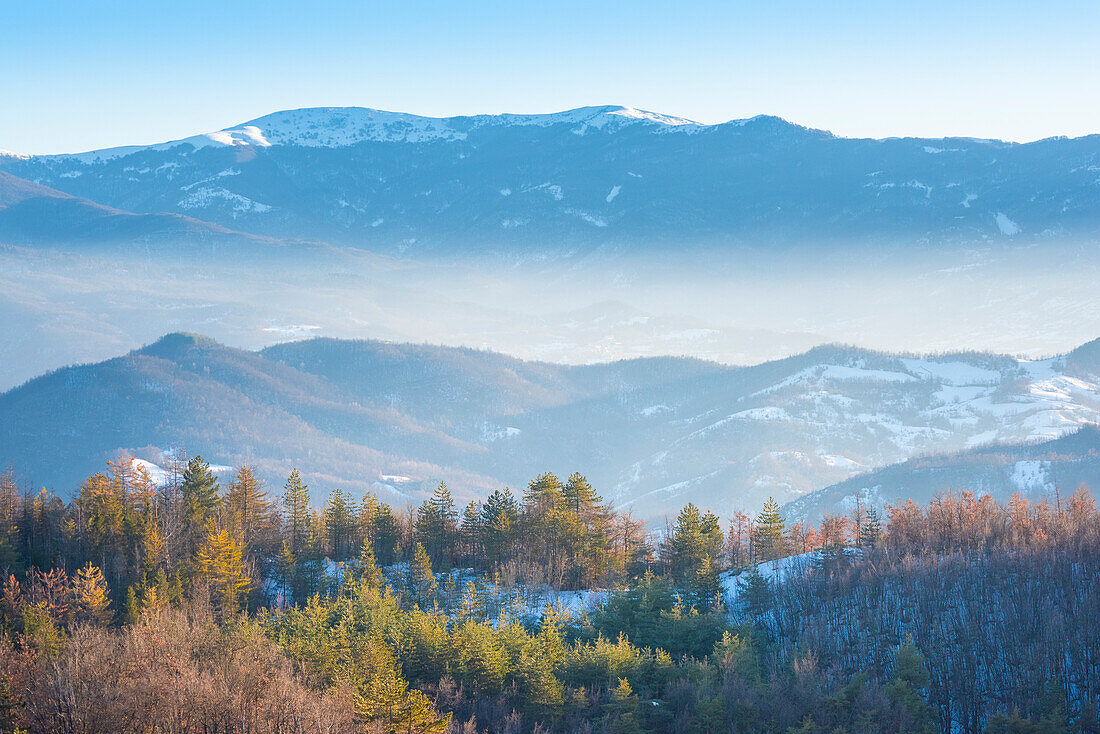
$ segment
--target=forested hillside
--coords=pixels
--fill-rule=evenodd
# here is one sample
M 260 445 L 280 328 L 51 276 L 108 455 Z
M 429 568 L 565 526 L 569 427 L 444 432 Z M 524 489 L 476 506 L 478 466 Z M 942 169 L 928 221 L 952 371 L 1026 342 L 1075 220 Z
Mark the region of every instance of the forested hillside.
M 993 444 L 1016 444 L 1055 439 L 1100 419 L 1100 366 L 1094 342 L 1060 357 L 1034 361 L 981 353 L 906 357 L 844 346 L 819 347 L 794 357 L 744 368 L 693 359 L 664 357 L 575 366 L 526 361 L 483 350 L 369 341 L 309 339 L 254 352 L 227 347 L 202 336 L 176 333 L 114 360 L 56 370 L 0 395 L 0 463 L 23 471 L 28 481 L 70 498 L 88 469 L 125 452 L 163 468 L 177 450 L 201 450 L 213 465 L 227 468 L 246 463 L 267 483 L 281 482 L 295 466 L 308 467 L 313 485 L 326 492 L 339 486 L 360 500 L 367 491 L 401 505 L 422 500 L 445 478 L 460 499 L 482 496 L 501 486 L 522 486 L 532 465 L 564 472 L 577 465 L 595 467 L 590 477 L 617 504 L 648 520 L 659 520 L 687 502 L 710 506 L 723 518 L 742 506 L 757 510 L 770 495 L 782 503 L 898 462 Z M 989 486 L 1004 501 L 1014 488 Z M 883 489 L 883 502 L 906 498 Z M 1040 491 L 1056 481 L 1047 477 L 1036 484 Z
M 943 732 L 1091 731 L 1100 725 L 1100 643 L 1089 622 L 1100 614 L 1100 515 L 1086 486 L 1052 504 L 1015 495 L 1007 505 L 968 492 L 887 506 L 884 513 L 858 503 L 849 515 L 826 515 L 818 526 L 790 523 L 771 499 L 757 515 L 736 511 L 729 522 L 688 503 L 662 532 L 652 532 L 606 502 L 583 475 L 540 474 L 518 495 L 504 489 L 459 507 L 443 482 L 418 507 L 396 508 L 371 494 L 355 503 L 340 489 L 318 497 L 294 470 L 281 487 L 264 486 L 245 465 L 223 486 L 200 456 L 177 461 L 159 484 L 131 457 L 120 457 L 86 479 L 70 503 L 44 492 L 20 492 L 15 476 L 0 479 L 0 730 L 41 732 L 192 731 L 307 732 Z

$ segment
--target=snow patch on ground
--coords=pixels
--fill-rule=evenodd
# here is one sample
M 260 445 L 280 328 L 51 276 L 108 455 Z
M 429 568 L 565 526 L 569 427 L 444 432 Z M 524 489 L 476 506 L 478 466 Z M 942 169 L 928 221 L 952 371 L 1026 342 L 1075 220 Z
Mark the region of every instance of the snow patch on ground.
M 1046 472 L 1047 462 L 1035 460 L 1016 461 L 1010 479 L 1011 483 L 1023 492 L 1034 492 L 1046 489 L 1051 489 L 1052 485 L 1048 482 Z
M 922 379 L 929 379 L 941 382 L 946 385 L 953 386 L 994 385 L 999 384 L 1002 378 L 1000 371 L 978 367 L 964 362 L 943 362 L 919 359 L 901 359 L 908 372 Z
M 774 583 L 780 583 L 792 576 L 805 574 L 811 570 L 814 563 L 820 554 L 815 551 L 757 564 L 757 570 L 767 581 Z M 740 594 L 740 585 L 748 578 L 749 570 L 738 572 L 729 570 L 720 575 L 720 583 L 724 602 L 731 607 L 735 604 Z
M 133 463 L 135 467 L 140 467 L 144 468 L 146 472 L 154 483 L 159 486 L 165 485 L 167 481 L 168 475 L 167 471 L 160 466 L 149 461 L 141 459 L 134 459 Z
M 186 197 L 178 202 L 178 206 L 184 209 L 202 209 L 217 205 L 230 205 L 235 216 L 239 214 L 257 214 L 269 212 L 272 207 L 219 187 L 202 187 L 192 192 Z
M 790 414 L 783 408 L 775 406 L 764 406 L 745 410 L 734 414 L 731 418 L 743 420 L 784 421 L 792 420 Z

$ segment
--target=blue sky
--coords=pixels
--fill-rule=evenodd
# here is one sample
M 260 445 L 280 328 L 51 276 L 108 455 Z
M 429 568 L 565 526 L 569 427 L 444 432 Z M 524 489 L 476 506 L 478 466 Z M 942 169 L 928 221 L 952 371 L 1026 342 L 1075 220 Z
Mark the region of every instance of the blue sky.
M 879 1 L 661 2 L 418 0 L 323 2 L 209 2 L 0 0 L 0 148 L 31 153 L 76 151 L 129 143 L 149 143 L 227 127 L 282 108 L 357 105 L 434 115 L 552 111 L 592 104 L 624 104 L 712 123 L 766 113 L 847 136 L 962 135 L 1020 140 L 1100 132 L 1100 55 L 1100 2 L 899 2 Z

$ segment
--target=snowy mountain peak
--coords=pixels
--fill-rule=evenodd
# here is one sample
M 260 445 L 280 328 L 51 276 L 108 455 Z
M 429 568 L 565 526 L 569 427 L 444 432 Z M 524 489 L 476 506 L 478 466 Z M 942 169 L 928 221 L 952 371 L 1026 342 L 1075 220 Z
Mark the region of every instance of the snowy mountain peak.
M 365 142 L 399 142 L 416 143 L 463 140 L 473 130 L 491 127 L 512 127 L 569 125 L 575 133 L 582 134 L 590 129 L 601 130 L 641 123 L 662 130 L 668 128 L 697 128 L 703 126 L 690 120 L 621 106 L 581 107 L 558 113 L 524 115 L 520 114 L 485 115 L 438 118 L 359 107 L 329 108 L 309 108 L 281 111 L 250 121 L 243 126 L 201 136 L 217 142 L 227 139 L 226 144 L 284 145 L 306 147 L 340 147 Z
M 675 130 L 692 131 L 708 126 L 687 119 L 628 107 L 610 105 L 587 107 L 547 114 L 510 114 L 463 116 L 437 118 L 361 107 L 305 108 L 275 112 L 234 127 L 149 146 L 127 146 L 53 157 L 75 159 L 88 163 L 105 161 L 145 150 L 163 151 L 185 146 L 195 149 L 213 147 L 252 146 L 342 147 L 364 142 L 394 142 L 417 143 L 464 140 L 473 130 L 492 127 L 548 127 L 567 124 L 575 134 L 584 134 L 593 130 L 615 130 L 640 123 L 660 132 Z

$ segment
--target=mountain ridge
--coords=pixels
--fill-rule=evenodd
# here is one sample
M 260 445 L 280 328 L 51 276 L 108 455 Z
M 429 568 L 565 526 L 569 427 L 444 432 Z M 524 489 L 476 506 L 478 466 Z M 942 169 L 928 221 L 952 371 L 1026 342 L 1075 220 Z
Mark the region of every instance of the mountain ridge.
M 847 515 L 860 503 L 866 508 L 873 507 L 881 513 L 887 505 L 898 506 L 910 500 L 923 505 L 939 496 L 966 491 L 978 496 L 987 494 L 1005 504 L 1017 493 L 1027 500 L 1057 502 L 1059 496 L 1066 499 L 1081 483 L 1096 490 L 1100 476 L 1100 422 L 1083 424 L 1077 431 L 1058 438 L 1017 443 L 998 443 L 950 454 L 930 454 L 863 473 L 789 502 L 783 507 L 786 517 L 816 523 L 826 514 Z
M 341 147 L 362 142 L 428 142 L 432 140 L 462 140 L 467 132 L 481 127 L 510 126 L 547 127 L 557 125 L 574 125 L 573 133 L 582 134 L 589 129 L 601 129 L 610 124 L 628 125 L 638 123 L 656 128 L 689 132 L 723 126 L 741 127 L 752 122 L 766 121 L 831 136 L 830 132 L 802 126 L 779 117 L 765 114 L 718 123 L 701 123 L 684 118 L 618 105 L 597 105 L 547 113 L 510 113 L 463 115 L 437 117 L 358 106 L 293 108 L 275 111 L 224 129 L 157 143 L 117 146 L 70 153 L 22 154 L 0 150 L 0 158 L 24 160 L 32 158 L 63 159 L 75 158 L 84 162 L 97 162 L 130 155 L 145 150 L 162 151 L 188 144 L 193 148 L 214 147 L 296 145 L 307 147 Z
M 179 445 L 226 466 L 248 461 L 268 483 L 278 482 L 297 465 L 321 491 L 335 487 L 412 500 L 445 478 L 460 498 L 472 498 L 505 485 L 518 487 L 538 471 L 585 472 L 607 498 L 649 520 L 689 500 L 726 514 L 740 507 L 755 508 L 770 494 L 785 502 L 873 470 L 927 454 L 956 452 L 977 445 L 1056 438 L 1100 419 L 1100 371 L 1065 356 L 1030 362 L 984 353 L 918 358 L 839 346 L 819 348 L 782 360 L 742 368 L 687 358 L 644 358 L 580 366 L 528 362 L 490 351 L 366 340 L 308 339 L 249 353 L 198 335 L 173 333 L 119 358 L 50 372 L 0 395 L 0 463 L 13 462 L 34 481 L 71 493 L 82 477 L 122 450 L 154 463 Z M 399 487 L 385 478 L 403 476 Z
M 315 239 L 397 255 L 443 257 L 479 252 L 493 255 L 578 257 L 595 252 L 634 254 L 690 245 L 721 250 L 812 243 L 819 249 L 870 243 L 889 253 L 916 245 L 954 247 L 976 243 L 1065 241 L 1100 232 L 1100 197 L 1094 171 L 1100 159 L 1100 135 L 1014 143 L 957 138 L 845 138 L 766 116 L 709 125 L 623 107 L 603 106 L 549 114 L 430 118 L 358 108 L 316 108 L 277 112 L 219 131 L 148 146 L 129 146 L 77 154 L 0 158 L 0 170 L 125 211 L 184 213 L 239 230 L 284 239 Z
M 279 245 L 273 238 L 238 231 L 183 214 L 170 212 L 135 213 L 108 206 L 21 178 L 0 170 L 0 240 L 7 244 L 28 244 L 52 246 L 69 246 L 82 243 L 127 244 L 157 241 L 184 244 L 223 242 L 227 245 Z

